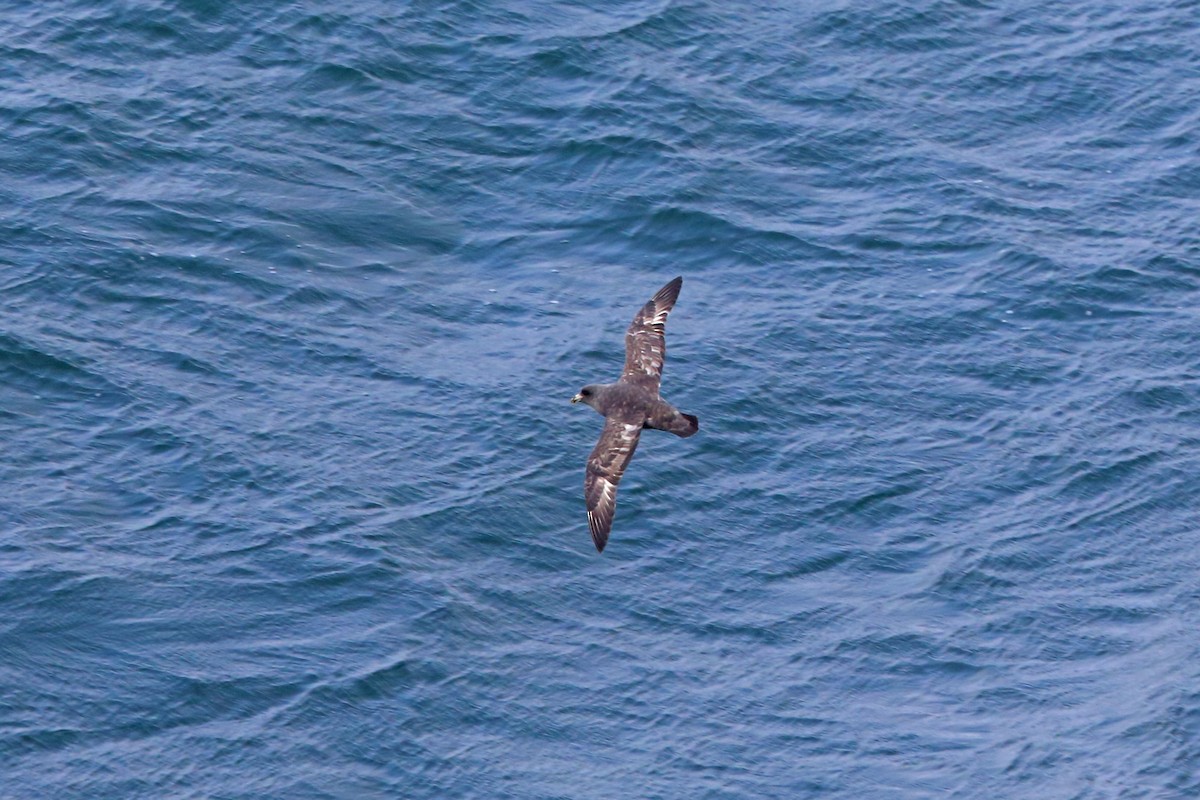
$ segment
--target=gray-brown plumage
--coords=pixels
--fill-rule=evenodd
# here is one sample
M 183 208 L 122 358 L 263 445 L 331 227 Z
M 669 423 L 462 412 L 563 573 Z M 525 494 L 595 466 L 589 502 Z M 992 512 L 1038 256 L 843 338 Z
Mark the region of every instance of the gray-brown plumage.
M 626 358 L 622 375 L 615 384 L 589 384 L 571 399 L 573 403 L 584 402 L 606 417 L 604 429 L 587 462 L 584 488 L 590 534 L 598 551 L 602 551 L 607 543 L 614 516 L 617 487 L 638 443 L 642 428 L 664 430 L 681 437 L 688 437 L 696 433 L 699 427 L 697 417 L 681 413 L 658 395 L 666 349 L 664 333 L 665 322 L 678 297 L 683 277 L 677 277 L 656 293 L 637 314 L 626 332 Z

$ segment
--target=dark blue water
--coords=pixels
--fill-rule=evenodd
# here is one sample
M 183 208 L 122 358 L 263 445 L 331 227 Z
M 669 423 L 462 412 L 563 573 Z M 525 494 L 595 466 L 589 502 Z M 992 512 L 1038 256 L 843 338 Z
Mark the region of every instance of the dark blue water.
M 0 798 L 1186 798 L 1200 792 L 1200 8 L 1192 0 L 754 4 L 706 2 L 344 2 L 340 3 L 78 2 L 3 5 L 0 40 Z M 582 384 L 618 376 L 624 329 L 640 304 L 677 273 L 685 285 L 669 324 L 664 394 L 703 425 L 691 440 L 648 431 L 623 482 L 612 541 L 599 556 L 587 536 L 581 478 L 602 420 L 567 401 Z

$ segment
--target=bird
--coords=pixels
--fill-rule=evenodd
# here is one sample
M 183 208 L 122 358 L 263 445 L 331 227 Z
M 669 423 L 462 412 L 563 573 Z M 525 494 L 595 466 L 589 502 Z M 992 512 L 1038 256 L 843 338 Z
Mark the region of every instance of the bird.
M 683 280 L 680 275 L 665 285 L 637 312 L 625 335 L 626 354 L 623 372 L 615 383 L 586 385 L 572 398 L 571 403 L 585 403 L 606 418 L 602 433 L 586 464 L 584 490 L 589 530 L 597 552 L 602 552 L 607 544 L 614 519 L 617 487 L 636 448 L 643 428 L 666 431 L 685 438 L 694 435 L 700 429 L 697 416 L 683 413 L 661 398 L 659 391 L 665 355 L 665 322 L 679 295 Z

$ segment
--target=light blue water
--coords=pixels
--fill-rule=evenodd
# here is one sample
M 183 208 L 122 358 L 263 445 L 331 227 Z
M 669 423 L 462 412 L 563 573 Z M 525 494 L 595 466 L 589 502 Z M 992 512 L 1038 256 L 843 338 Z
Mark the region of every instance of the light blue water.
M 6 6 L 0 17 L 0 769 L 0 798 L 1186 798 L 1200 792 L 1200 316 L 1200 5 L 1194 2 L 728 4 L 701 2 L 255 4 L 82 1 Z M 581 480 L 601 419 L 567 401 L 582 384 L 618 376 L 624 328 L 642 302 L 676 273 L 686 280 L 669 325 L 664 394 L 703 425 L 691 440 L 648 431 L 623 482 L 612 541 L 598 556 L 587 535 Z

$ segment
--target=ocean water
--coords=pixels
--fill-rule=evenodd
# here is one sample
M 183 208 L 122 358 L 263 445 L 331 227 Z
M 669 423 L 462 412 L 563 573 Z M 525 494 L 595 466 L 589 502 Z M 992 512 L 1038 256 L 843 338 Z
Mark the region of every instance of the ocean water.
M 67 0 L 45 4 L 3 3 L 0 36 L 0 798 L 1195 798 L 1200 789 L 1200 5 L 1193 0 L 729 3 L 703 1 L 250 3 Z M 693 439 L 647 431 L 622 485 L 612 540 L 601 556 L 588 540 L 582 470 L 602 420 L 567 401 L 580 386 L 619 374 L 624 326 L 656 289 L 678 273 L 685 284 L 669 323 L 664 396 L 702 421 Z

